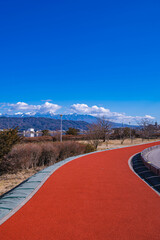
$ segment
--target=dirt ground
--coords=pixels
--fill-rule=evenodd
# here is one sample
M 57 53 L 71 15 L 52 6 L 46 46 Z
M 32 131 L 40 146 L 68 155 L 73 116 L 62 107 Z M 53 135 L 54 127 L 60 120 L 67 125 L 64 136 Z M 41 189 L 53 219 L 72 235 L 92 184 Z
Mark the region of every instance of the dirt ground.
M 13 188 L 28 178 L 33 175 L 37 172 L 43 169 L 45 167 L 39 167 L 35 169 L 30 169 L 21 171 L 15 174 L 4 174 L 1 176 L 0 177 L 0 196 L 6 192 Z

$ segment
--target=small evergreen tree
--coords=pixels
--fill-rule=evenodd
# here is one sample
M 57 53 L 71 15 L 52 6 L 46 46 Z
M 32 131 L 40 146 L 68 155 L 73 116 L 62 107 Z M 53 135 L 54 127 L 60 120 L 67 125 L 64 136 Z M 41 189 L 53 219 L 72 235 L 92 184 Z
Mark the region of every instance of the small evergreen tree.
M 66 131 L 66 135 L 78 135 L 79 131 L 79 129 L 71 128 L 70 128 Z
M 49 136 L 50 134 L 49 135 L 49 130 L 42 130 L 42 136 Z
M 19 142 L 21 138 L 18 134 L 18 128 L 13 128 L 15 129 L 8 129 L 0 132 L 0 162 L 3 157 L 4 156 L 9 153 L 9 152 L 14 144 L 18 143 Z

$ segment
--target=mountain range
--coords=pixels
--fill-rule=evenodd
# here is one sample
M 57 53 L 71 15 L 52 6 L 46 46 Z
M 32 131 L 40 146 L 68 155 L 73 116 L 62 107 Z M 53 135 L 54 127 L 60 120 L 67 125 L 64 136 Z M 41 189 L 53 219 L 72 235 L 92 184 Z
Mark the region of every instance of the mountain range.
M 45 114 L 36 114 L 33 116 L 29 116 L 29 114 L 2 115 L 0 118 L 0 129 L 10 128 L 18 126 L 20 130 L 26 130 L 29 128 L 33 128 L 36 130 L 42 130 L 46 129 L 55 130 L 59 130 L 60 128 L 60 118 L 61 118 L 59 114 L 54 115 L 49 113 Z M 63 122 L 63 129 L 66 130 L 70 127 L 75 128 L 77 128 L 83 130 L 87 130 L 89 125 L 97 122 L 98 118 L 90 115 L 70 114 L 65 114 L 62 116 Z M 120 123 L 111 122 L 112 128 L 125 127 L 129 127 L 129 125 Z M 132 126 L 130 127 L 134 127 L 136 126 Z
M 61 120 L 42 117 L 0 117 L 0 129 L 5 129 L 18 127 L 20 131 L 27 130 L 30 128 L 34 128 L 36 130 L 46 130 L 44 129 L 53 130 L 60 130 L 61 122 Z M 79 121 L 63 120 L 63 130 L 68 130 L 68 128 L 74 128 L 82 130 L 87 130 L 88 128 L 89 123 L 83 121 Z

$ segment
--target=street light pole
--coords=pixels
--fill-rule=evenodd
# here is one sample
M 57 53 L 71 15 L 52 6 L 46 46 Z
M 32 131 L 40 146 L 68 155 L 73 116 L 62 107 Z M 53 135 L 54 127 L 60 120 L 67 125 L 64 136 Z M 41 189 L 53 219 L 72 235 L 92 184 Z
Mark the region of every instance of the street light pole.
M 129 121 L 130 131 L 130 136 L 131 144 L 132 142 L 131 129 L 130 123 Z
M 62 142 L 62 117 L 63 115 L 62 114 L 60 115 L 61 119 L 61 129 L 60 138 L 60 142 Z
M 123 135 L 122 137 L 123 133 L 123 121 L 122 124 L 120 128 L 120 140 L 122 143 Z

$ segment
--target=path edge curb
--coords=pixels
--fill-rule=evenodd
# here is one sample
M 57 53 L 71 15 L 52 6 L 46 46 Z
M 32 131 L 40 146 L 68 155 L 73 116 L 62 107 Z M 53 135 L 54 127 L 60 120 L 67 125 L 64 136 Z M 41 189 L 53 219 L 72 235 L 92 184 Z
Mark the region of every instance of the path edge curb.
M 0 226 L 6 221 L 19 210 L 32 198 L 43 185 L 52 174 L 61 167 L 66 164 L 72 161 L 85 156 L 97 153 L 101 153 L 101 152 L 113 150 L 120 149 L 122 148 L 109 148 L 111 149 L 108 149 L 97 151 L 92 152 L 84 154 L 71 157 L 68 158 L 59 162 L 54 164 L 54 168 L 41 182 L 24 200 L 17 206 L 12 210 L 5 216 L 1 219 L 0 220 Z M 121 147 L 123 148 L 134 147 L 134 146 L 141 145 L 146 145 L 153 142 L 148 142 L 150 143 L 144 143 L 132 145 L 126 146 Z M 130 169 L 140 178 L 134 171 L 132 168 L 131 164 L 131 160 L 137 153 L 130 157 L 130 158 L 128 162 Z M 144 182 L 148 185 L 143 179 L 140 179 Z M 154 189 L 153 190 L 160 196 Z M 160 142 L 158 141 L 160 140 L 156 141 L 154 142 Z
M 142 183 L 144 183 L 152 190 L 160 197 L 160 193 L 159 193 L 153 188 L 143 179 L 135 172 L 132 166 L 132 160 L 134 157 L 135 156 L 138 154 L 142 153 L 141 152 L 137 152 L 137 153 L 133 155 L 129 158 L 128 163 L 129 167 L 134 174 L 140 179 L 142 179 L 140 180 L 144 182 Z

